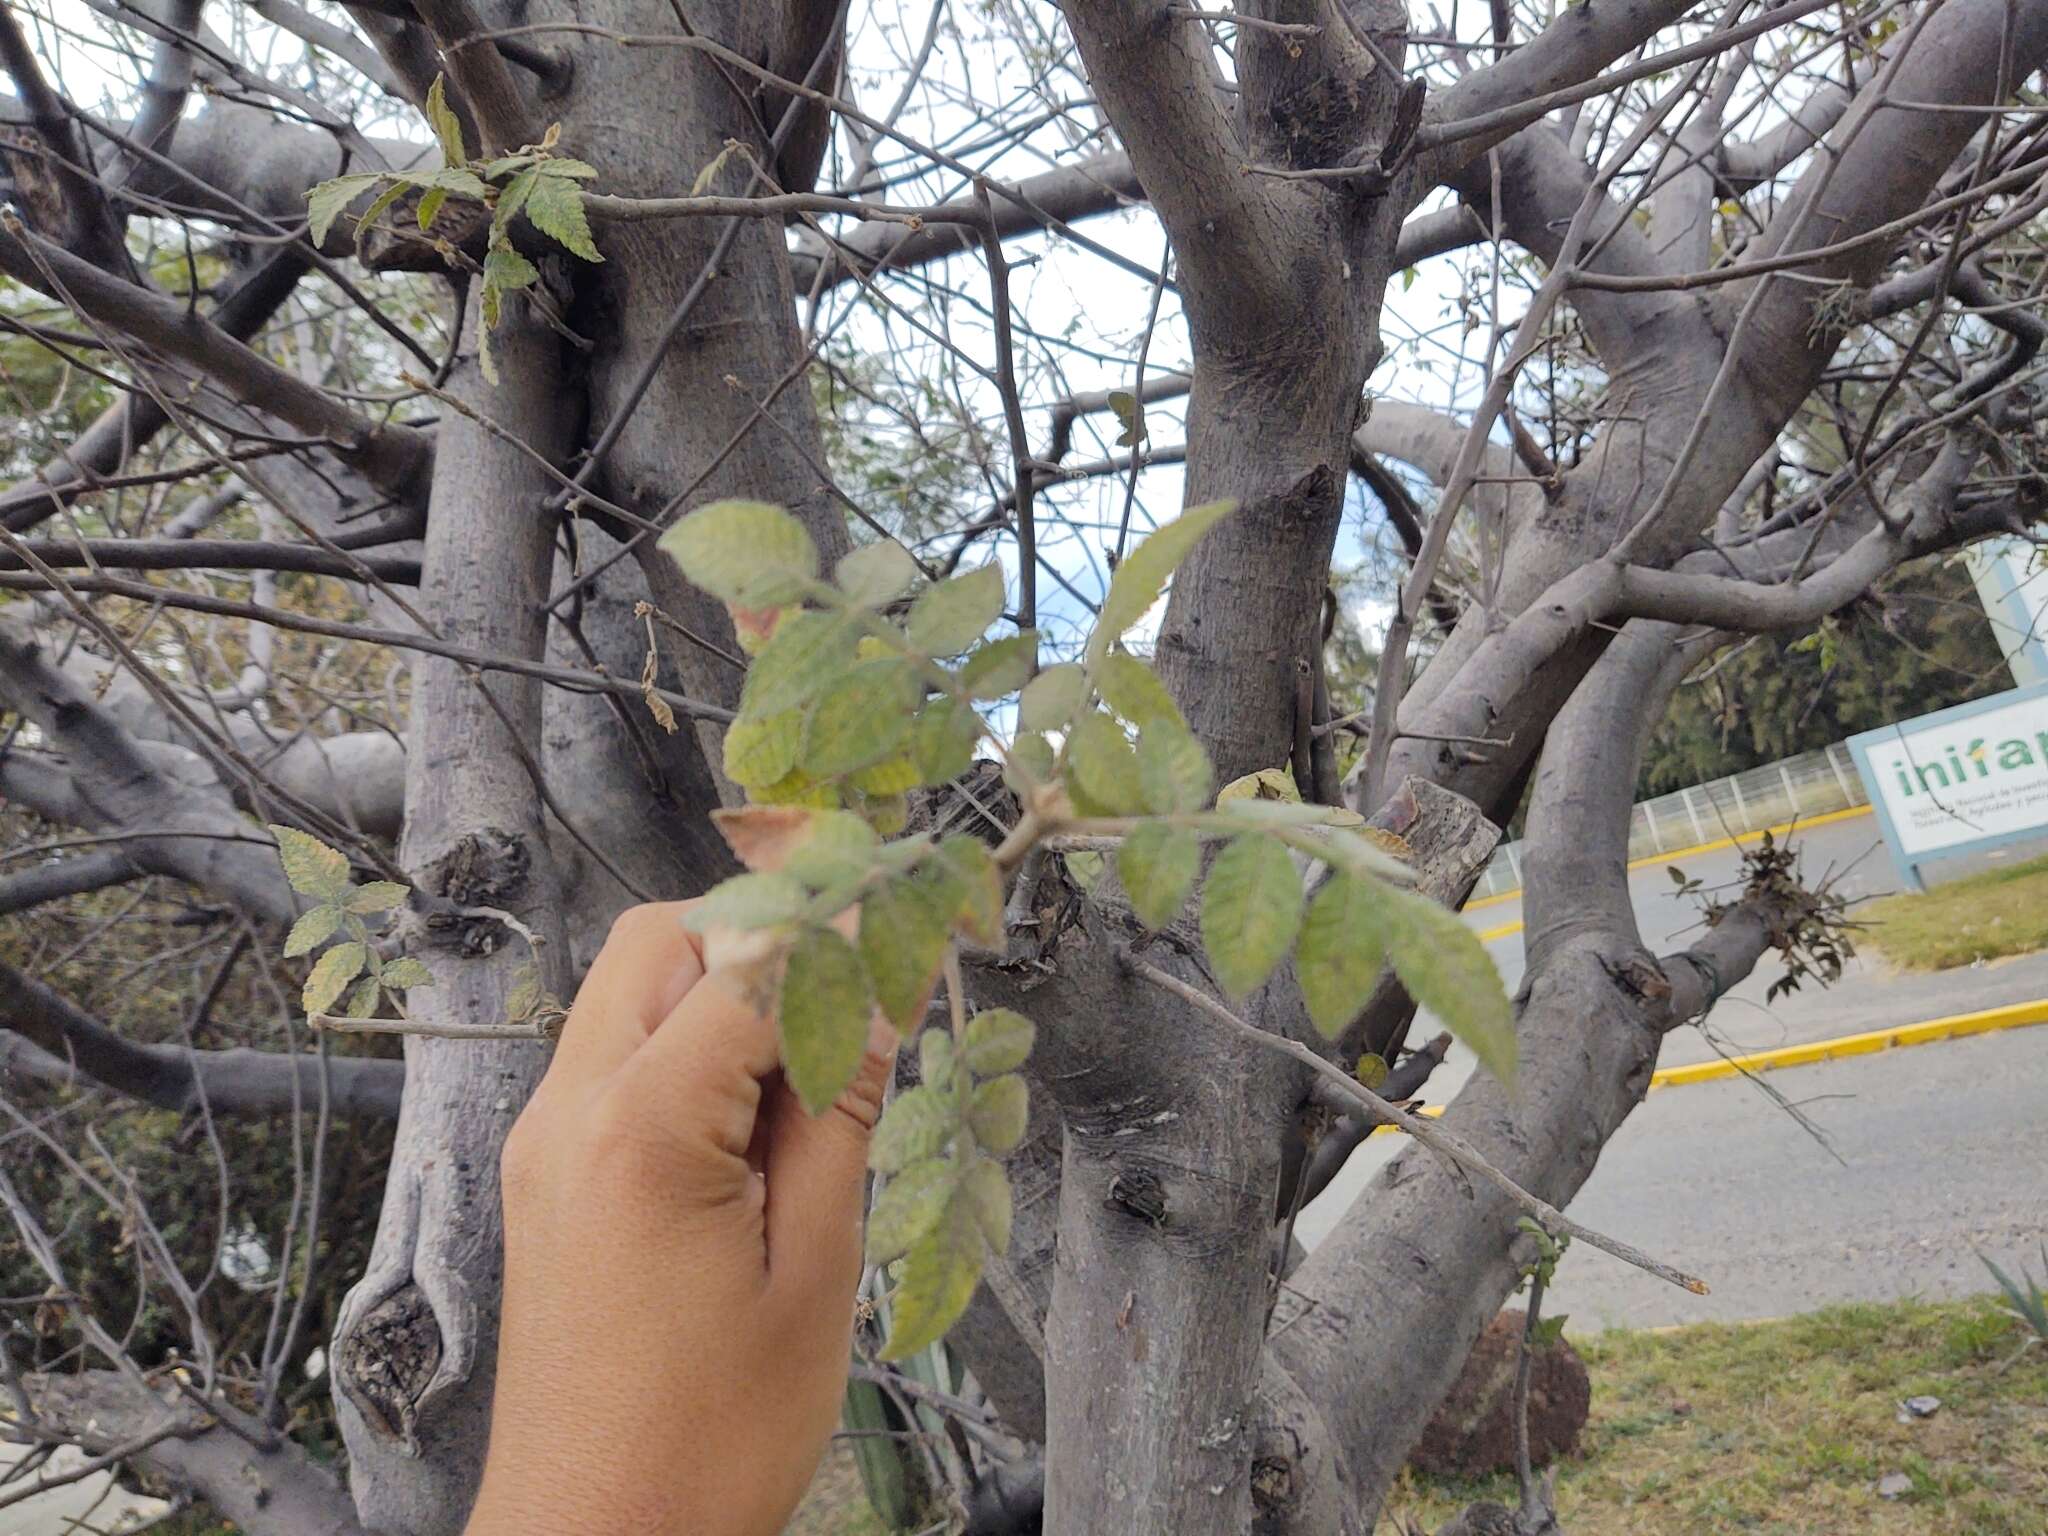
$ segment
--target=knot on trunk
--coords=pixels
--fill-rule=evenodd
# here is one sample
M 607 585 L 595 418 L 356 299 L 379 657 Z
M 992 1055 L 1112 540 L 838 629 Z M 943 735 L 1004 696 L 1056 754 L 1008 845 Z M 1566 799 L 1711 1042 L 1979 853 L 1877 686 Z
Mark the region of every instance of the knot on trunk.
M 430 944 L 478 956 L 493 953 L 507 940 L 508 924 L 481 908 L 516 912 L 530 888 L 532 855 L 522 836 L 489 827 L 463 836 L 425 868 L 419 883 L 422 889 L 445 899 L 450 910 L 429 911 L 425 925 Z
M 441 1330 L 428 1298 L 416 1283 L 408 1281 L 371 1308 L 337 1343 L 334 1362 L 338 1381 L 368 1423 L 385 1436 L 414 1444 L 420 1409 L 444 1357 Z

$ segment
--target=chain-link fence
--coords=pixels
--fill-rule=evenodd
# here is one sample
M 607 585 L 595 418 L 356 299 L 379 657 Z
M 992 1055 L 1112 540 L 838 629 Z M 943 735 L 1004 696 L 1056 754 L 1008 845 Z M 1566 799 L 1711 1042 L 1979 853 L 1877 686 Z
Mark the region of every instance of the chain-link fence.
M 1847 746 L 1836 742 L 1824 750 L 1798 756 L 1637 804 L 1633 809 L 1629 850 L 1631 859 L 1672 852 L 1738 834 L 1754 832 L 1802 819 L 1869 803 Z M 1472 893 L 1475 899 L 1519 889 L 1522 883 L 1520 842 L 1502 844 Z

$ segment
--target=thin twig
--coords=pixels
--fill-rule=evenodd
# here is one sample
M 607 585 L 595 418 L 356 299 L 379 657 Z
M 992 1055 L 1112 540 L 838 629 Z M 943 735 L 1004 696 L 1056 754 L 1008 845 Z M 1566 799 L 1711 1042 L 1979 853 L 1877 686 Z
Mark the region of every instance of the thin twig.
M 1707 1284 L 1630 1246 L 1579 1225 L 1519 1185 L 1454 1134 L 1383 1099 L 1347 1073 L 1295 1041 L 1257 1028 L 1205 993 L 1124 950 L 1119 954 L 1124 965 L 1140 978 L 1182 999 L 1251 1043 L 1287 1056 L 1314 1071 L 1345 1095 L 1400 1128 L 1425 1147 L 1490 1184 L 1548 1229 L 1584 1242 L 1693 1293 L 1708 1294 Z

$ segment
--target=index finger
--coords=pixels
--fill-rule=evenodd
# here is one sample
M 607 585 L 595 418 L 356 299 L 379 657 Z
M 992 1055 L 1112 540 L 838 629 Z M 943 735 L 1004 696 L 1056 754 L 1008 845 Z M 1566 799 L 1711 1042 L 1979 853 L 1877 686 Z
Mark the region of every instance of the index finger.
M 619 1069 L 703 977 L 705 969 L 699 938 L 684 927 L 683 916 L 694 902 L 675 902 L 640 905 L 621 912 L 577 993 L 548 1074 L 569 1082 L 590 1083 Z

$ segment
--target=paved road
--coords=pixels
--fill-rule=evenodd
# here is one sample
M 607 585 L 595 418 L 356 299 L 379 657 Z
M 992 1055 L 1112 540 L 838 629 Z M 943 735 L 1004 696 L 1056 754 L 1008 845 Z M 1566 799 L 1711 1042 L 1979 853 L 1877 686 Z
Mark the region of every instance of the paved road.
M 1980 1248 L 2010 1270 L 2023 1260 L 2040 1270 L 2039 1245 L 2048 1234 L 2048 1025 L 1769 1075 L 1768 1085 L 1796 1103 L 1826 1137 L 1840 1163 L 1758 1086 L 1738 1079 L 1659 1091 L 1628 1121 L 1572 1209 L 1574 1217 L 1707 1277 L 1715 1293 L 1696 1299 L 1592 1250 L 1572 1254 L 1559 1275 L 1558 1306 L 1584 1328 L 1775 1316 L 1834 1300 L 1965 1294 L 1991 1288 L 1971 1249 Z M 1836 987 L 1764 1000 L 1777 969 L 1769 961 L 1721 1002 L 1703 1029 L 1683 1028 L 1665 1041 L 1663 1066 L 1891 1026 L 2048 996 L 2048 953 L 1928 975 L 1893 974 L 1875 956 L 1859 956 Z M 1859 900 L 1898 888 L 1871 818 L 1856 818 L 1802 834 L 1807 876 L 1840 870 L 1842 891 Z M 1697 920 L 1660 863 L 1635 871 L 1630 884 L 1644 941 L 1659 952 L 1685 947 Z M 1305 1242 L 1317 1242 L 1400 1142 L 1376 1137 L 1299 1224 Z M 1498 932 L 1522 917 L 1518 900 L 1468 912 L 1512 990 L 1522 975 L 1521 934 Z M 1679 860 L 1689 875 L 1718 886 L 1740 877 L 1734 849 Z M 1429 1086 L 1432 1100 L 1451 1097 L 1473 1064 L 1457 1050 Z

